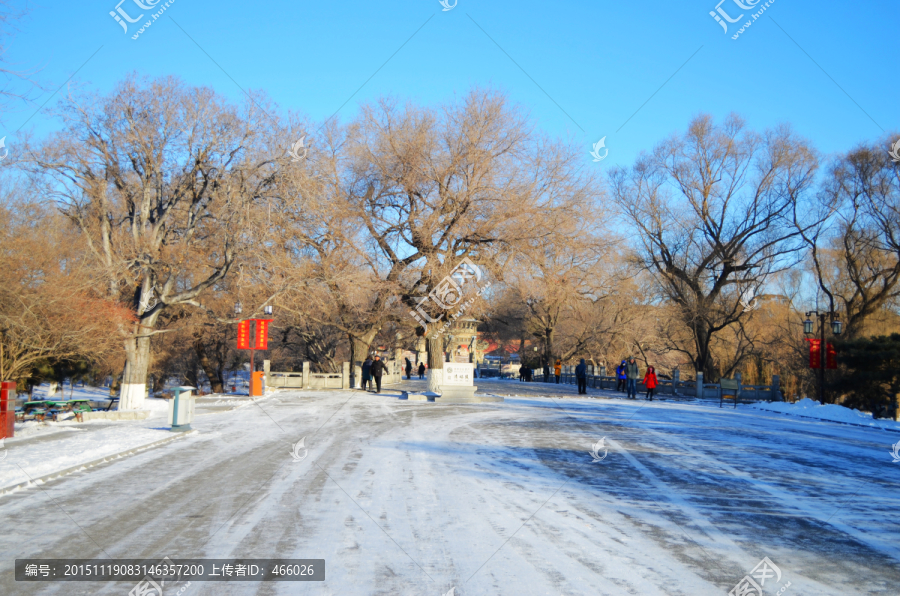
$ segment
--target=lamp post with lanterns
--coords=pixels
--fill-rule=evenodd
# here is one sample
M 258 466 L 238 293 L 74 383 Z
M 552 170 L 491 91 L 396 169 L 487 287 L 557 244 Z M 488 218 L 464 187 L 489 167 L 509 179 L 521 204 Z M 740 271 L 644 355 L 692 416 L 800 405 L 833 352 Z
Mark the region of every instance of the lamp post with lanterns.
M 251 363 L 251 376 L 255 369 L 255 351 L 258 349 L 266 349 L 268 332 L 266 327 L 273 314 L 273 307 L 267 304 L 263 309 L 266 319 L 247 319 L 240 322 L 238 333 L 238 349 L 249 349 L 251 354 L 250 365 Z M 234 311 L 235 317 L 239 318 L 242 313 L 242 306 L 241 302 L 236 302 L 234 306 Z M 251 321 L 256 321 L 256 337 L 251 340 L 250 333 L 250 325 Z M 242 332 L 247 336 L 243 338 L 245 347 L 242 347 Z
M 819 325 L 819 351 L 818 382 L 819 402 L 824 405 L 825 403 L 825 374 L 827 350 L 826 335 L 826 318 L 831 318 L 831 328 L 833 335 L 837 336 L 842 333 L 842 322 L 836 318 L 836 314 L 832 311 L 826 312 L 820 312 L 814 310 L 806 313 L 806 319 L 803 323 L 804 333 L 811 336 L 815 333 L 815 323 L 809 318 L 814 316 L 818 319 Z

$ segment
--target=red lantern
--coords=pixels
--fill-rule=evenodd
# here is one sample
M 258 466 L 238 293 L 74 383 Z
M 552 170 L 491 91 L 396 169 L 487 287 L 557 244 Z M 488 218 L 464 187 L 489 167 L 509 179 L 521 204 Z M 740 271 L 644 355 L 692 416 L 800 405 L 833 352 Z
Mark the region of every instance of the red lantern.
M 244 320 L 239 323 L 237 334 L 237 349 L 241 350 L 250 349 L 250 320 Z
M 809 351 L 809 356 L 810 368 L 817 369 L 821 367 L 821 341 L 818 339 L 811 339 L 807 338 L 807 340 L 810 344 Z

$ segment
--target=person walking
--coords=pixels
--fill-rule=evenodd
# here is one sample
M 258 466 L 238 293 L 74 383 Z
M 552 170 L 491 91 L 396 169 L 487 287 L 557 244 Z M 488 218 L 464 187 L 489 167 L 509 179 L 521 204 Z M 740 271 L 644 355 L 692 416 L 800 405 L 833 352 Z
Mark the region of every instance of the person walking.
M 575 367 L 575 372 L 579 394 L 586 394 L 587 367 L 584 359 L 582 358 L 579 364 Z
M 554 367 L 554 371 L 556 382 L 556 384 L 560 384 L 562 366 L 561 364 L 561 360 L 557 359 L 557 360 Z
M 647 400 L 652 401 L 653 394 L 655 389 L 658 385 L 658 380 L 655 371 L 654 367 L 649 366 L 644 378 L 643 381 L 647 389 Z
M 371 367 L 373 363 L 371 357 L 367 357 L 362 365 L 361 384 L 361 389 L 368 391 L 369 389 L 371 377 Z
M 639 377 L 639 368 L 634 357 L 633 356 L 629 358 L 625 367 L 626 381 L 626 391 L 629 399 L 636 399 L 636 384 Z
M 623 360 L 620 365 L 616 367 L 616 374 L 617 382 L 616 391 L 625 391 L 626 387 L 626 374 L 625 370 L 626 366 L 626 360 Z
M 424 379 L 425 377 L 426 368 L 424 362 L 420 362 L 418 367 L 418 371 L 419 379 Z
M 375 382 L 376 390 L 376 394 L 381 392 L 382 375 L 388 369 L 380 359 L 380 357 L 376 355 L 374 361 L 371 366 L 371 374 Z
M 408 357 L 405 360 L 405 370 L 407 378 L 407 380 L 411 380 L 412 364 Z

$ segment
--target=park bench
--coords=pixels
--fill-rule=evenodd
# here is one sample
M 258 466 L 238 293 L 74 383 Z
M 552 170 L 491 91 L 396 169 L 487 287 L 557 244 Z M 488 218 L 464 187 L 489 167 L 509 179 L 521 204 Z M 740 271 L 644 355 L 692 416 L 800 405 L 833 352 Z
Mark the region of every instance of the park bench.
M 74 414 L 77 421 L 79 422 L 83 422 L 83 413 L 94 411 L 94 408 L 91 407 L 90 400 L 86 399 L 76 399 L 68 401 L 68 409 Z
M 45 407 L 45 401 L 32 401 L 24 403 L 21 412 L 17 412 L 17 417 L 20 421 L 24 421 L 28 418 L 40 421 L 43 421 L 48 412 L 48 411 Z
M 740 388 L 740 382 L 736 379 L 727 379 L 723 378 L 719 380 L 720 394 L 720 408 L 722 407 L 723 401 L 725 398 L 734 399 L 734 407 L 736 408 L 739 400 Z

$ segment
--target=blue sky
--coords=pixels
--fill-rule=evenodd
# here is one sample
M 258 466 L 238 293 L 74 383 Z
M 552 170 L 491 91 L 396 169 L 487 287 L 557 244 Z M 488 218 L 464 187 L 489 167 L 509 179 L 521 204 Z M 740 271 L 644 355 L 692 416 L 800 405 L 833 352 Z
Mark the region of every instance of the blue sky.
M 5 58 L 21 67 L 41 67 L 38 77 L 51 91 L 2 115 L 9 148 L 26 129 L 41 137 L 59 125 L 37 107 L 49 99 L 48 108 L 74 83 L 106 91 L 131 71 L 152 76 L 175 74 L 191 84 L 208 86 L 238 101 L 246 89 L 265 90 L 280 107 L 323 120 L 336 112 L 343 121 L 352 118 L 360 102 L 389 94 L 426 103 L 440 102 L 465 93 L 472 85 L 490 85 L 503 90 L 528 110 L 545 132 L 584 144 L 586 164 L 591 143 L 606 135 L 609 157 L 595 167 L 631 164 L 641 150 L 649 150 L 669 134 L 684 130 L 691 117 L 705 111 L 718 119 L 734 110 L 756 129 L 787 121 L 826 154 L 851 149 L 855 144 L 900 131 L 900 1 L 878 0 L 856 3 L 775 0 L 737 40 L 730 38 L 766 0 L 738 0 L 756 7 L 744 11 L 732 0 L 724 0 L 720 7 L 731 17 L 745 16 L 725 33 L 710 15 L 718 0 L 615 2 L 611 0 L 490 2 L 463 0 L 446 12 L 437 0 L 318 2 L 301 1 L 257 3 L 237 0 L 176 0 L 136 41 L 130 37 L 165 1 L 148 11 L 127 0 L 119 6 L 132 17 L 145 16 L 125 33 L 109 14 L 119 0 L 18 2 L 12 6 L 31 7 Z

